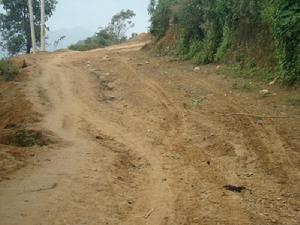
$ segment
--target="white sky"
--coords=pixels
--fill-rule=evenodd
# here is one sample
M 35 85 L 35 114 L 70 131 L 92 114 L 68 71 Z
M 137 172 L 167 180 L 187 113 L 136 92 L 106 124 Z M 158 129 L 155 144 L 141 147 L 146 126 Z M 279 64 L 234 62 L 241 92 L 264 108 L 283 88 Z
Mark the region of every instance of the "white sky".
M 57 8 L 53 15 L 47 23 L 48 26 L 50 26 L 50 30 L 54 30 L 71 28 L 78 27 L 85 28 L 93 32 L 97 31 L 98 27 L 106 25 L 110 20 L 112 16 L 123 9 L 130 9 L 134 11 L 137 15 L 134 19 L 135 27 L 130 32 L 142 32 L 147 31 L 149 24 L 149 17 L 147 11 L 149 0 L 58 0 Z

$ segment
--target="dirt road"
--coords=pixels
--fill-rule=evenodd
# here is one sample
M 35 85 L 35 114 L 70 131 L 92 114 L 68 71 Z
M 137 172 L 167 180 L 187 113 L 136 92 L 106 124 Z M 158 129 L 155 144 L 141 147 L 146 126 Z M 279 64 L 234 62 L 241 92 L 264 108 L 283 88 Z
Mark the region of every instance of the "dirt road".
M 215 75 L 215 66 L 204 66 L 196 73 L 191 65 L 168 58 L 157 57 L 140 48 L 146 43 L 134 42 L 88 52 L 61 52 L 38 55 L 35 64 L 30 66 L 31 73 L 24 90 L 28 99 L 33 103 L 34 111 L 41 115 L 41 122 L 36 126 L 55 135 L 58 142 L 43 148 L 33 163 L 13 174 L 11 179 L 0 183 L 0 225 L 155 225 L 248 225 L 282 224 L 291 225 L 300 223 L 300 153 L 300 118 L 263 118 L 242 115 L 238 113 L 285 116 L 285 109 L 274 106 L 273 98 L 261 99 L 254 93 L 235 93 L 228 88 L 231 80 Z M 225 184 L 246 187 L 241 193 L 224 190 Z M 298 113 L 296 108 L 291 111 L 287 113 Z

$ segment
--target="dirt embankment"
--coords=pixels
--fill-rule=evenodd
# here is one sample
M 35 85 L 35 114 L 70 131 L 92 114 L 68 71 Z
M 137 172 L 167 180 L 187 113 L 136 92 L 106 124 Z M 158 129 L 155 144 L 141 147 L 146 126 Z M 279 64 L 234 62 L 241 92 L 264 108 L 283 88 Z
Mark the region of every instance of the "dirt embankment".
M 26 91 L 26 87 L 28 84 L 28 80 L 32 70 L 36 63 L 35 57 L 29 56 L 22 56 L 14 59 L 16 63 L 20 66 L 20 73 L 14 81 L 7 82 L 0 78 L 0 159 L 0 180 L 10 179 L 8 175 L 13 172 L 25 166 L 29 159 L 33 158 L 39 151 L 38 148 L 33 145 L 44 145 L 48 141 L 43 132 L 39 131 L 37 124 L 40 120 L 40 114 L 34 111 L 33 110 L 32 103 L 28 97 Z

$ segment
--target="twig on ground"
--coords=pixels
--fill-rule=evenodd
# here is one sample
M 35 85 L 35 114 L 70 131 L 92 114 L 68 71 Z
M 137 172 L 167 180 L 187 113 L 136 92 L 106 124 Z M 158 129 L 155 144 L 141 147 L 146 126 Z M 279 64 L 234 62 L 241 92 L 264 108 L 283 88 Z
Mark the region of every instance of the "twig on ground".
M 53 189 L 57 187 L 57 183 L 54 183 L 46 187 L 42 187 L 38 189 L 29 190 L 29 192 L 37 192 L 49 190 Z

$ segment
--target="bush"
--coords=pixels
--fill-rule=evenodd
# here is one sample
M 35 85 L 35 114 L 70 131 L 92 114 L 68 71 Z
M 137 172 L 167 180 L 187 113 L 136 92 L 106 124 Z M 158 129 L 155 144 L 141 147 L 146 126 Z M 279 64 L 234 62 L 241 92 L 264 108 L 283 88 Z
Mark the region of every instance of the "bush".
M 31 147 L 37 144 L 38 144 L 38 134 L 35 132 L 24 129 L 19 131 L 18 131 L 13 135 L 12 140 L 15 145 L 21 147 Z
M 3 76 L 6 81 L 11 81 L 15 79 L 18 75 L 20 71 L 20 69 L 18 65 L 12 61 L 7 59 L 2 59 L 4 60 L 0 60 L 0 75 Z

